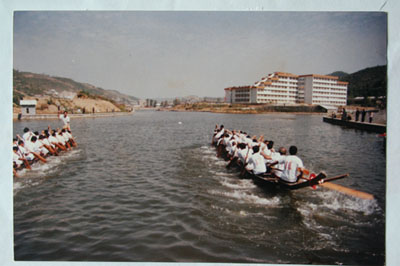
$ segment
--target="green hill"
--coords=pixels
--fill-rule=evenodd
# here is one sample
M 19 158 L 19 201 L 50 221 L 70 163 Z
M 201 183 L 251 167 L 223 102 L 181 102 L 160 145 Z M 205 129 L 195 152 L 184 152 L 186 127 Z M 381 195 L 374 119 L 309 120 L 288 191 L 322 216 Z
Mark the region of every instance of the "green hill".
M 123 94 L 115 90 L 105 90 L 90 84 L 77 82 L 69 78 L 57 77 L 53 77 L 48 75 L 25 72 L 21 72 L 17 70 L 13 70 L 13 102 L 18 105 L 21 98 L 25 96 L 46 95 L 53 96 L 59 93 L 66 92 L 64 91 L 77 93 L 82 92 L 88 95 L 98 96 L 104 99 L 108 99 L 119 104 L 133 104 L 139 99 L 135 97 Z
M 349 82 L 348 90 L 348 94 L 349 98 L 352 98 L 360 96 L 387 96 L 387 65 L 382 65 L 384 66 L 379 66 L 367 68 L 356 72 L 351 74 L 347 74 L 340 71 L 334 72 L 328 75 L 338 76 L 339 80 Z
M 340 78 L 344 76 L 349 75 L 348 73 L 341 71 L 338 71 L 334 72 L 330 74 L 327 74 L 331 76 L 336 76 Z

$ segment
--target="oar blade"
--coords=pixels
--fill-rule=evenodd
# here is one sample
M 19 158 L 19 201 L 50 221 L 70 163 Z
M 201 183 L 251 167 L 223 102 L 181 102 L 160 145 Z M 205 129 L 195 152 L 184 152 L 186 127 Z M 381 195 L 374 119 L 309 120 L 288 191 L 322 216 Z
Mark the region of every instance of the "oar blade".
M 338 191 L 345 194 L 358 198 L 369 200 L 373 200 L 374 198 L 375 197 L 371 194 L 353 189 L 336 184 L 330 182 L 326 182 L 319 185 L 326 188 Z

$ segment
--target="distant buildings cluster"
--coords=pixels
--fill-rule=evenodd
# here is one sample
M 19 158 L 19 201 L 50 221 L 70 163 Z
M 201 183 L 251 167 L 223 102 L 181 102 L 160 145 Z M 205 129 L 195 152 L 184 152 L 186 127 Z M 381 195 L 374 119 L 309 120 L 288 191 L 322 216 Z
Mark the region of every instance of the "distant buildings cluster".
M 339 81 L 337 76 L 320 75 L 316 74 L 301 75 L 297 75 L 289 73 L 279 72 L 274 72 L 256 82 L 253 86 L 230 87 L 225 89 L 225 102 L 230 103 L 260 103 L 283 104 L 309 104 L 337 106 L 347 105 L 347 96 L 348 82 Z
M 164 98 L 155 99 L 151 99 L 139 100 L 138 104 L 139 105 L 135 107 L 170 107 L 181 104 L 192 104 L 201 102 L 210 103 L 223 103 L 224 99 L 221 97 L 200 97 L 191 95 L 191 96 L 163 99 Z

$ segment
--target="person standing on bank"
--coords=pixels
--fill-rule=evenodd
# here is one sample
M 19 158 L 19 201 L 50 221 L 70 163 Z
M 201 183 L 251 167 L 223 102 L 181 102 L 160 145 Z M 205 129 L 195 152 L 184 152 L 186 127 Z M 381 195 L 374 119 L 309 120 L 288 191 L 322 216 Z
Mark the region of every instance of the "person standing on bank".
M 374 112 L 372 111 L 371 111 L 369 113 L 369 123 L 373 123 L 372 122 L 374 116 Z
M 59 113 L 59 118 L 62 120 L 64 124 L 63 128 L 64 128 L 70 131 L 71 130 L 70 127 L 70 117 L 68 116 L 68 112 L 66 111 L 65 110 L 63 115 L 62 116 L 60 111 Z
M 365 120 L 366 112 L 364 108 L 361 113 L 361 122 L 365 122 Z
M 357 123 L 360 115 L 360 112 L 358 108 L 356 108 L 355 119 L 355 120 Z
M 342 120 L 346 121 L 347 119 L 347 113 L 345 108 L 343 108 L 342 116 L 341 120 Z

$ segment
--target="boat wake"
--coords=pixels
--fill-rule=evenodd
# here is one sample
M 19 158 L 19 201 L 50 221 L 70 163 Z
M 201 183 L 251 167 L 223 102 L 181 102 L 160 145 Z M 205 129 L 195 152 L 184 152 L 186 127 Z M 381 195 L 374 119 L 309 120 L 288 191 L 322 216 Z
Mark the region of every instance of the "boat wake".
M 62 153 L 58 156 L 54 156 L 48 157 L 46 163 L 37 162 L 33 164 L 31 170 L 23 169 L 18 172 L 18 178 L 14 178 L 13 189 L 15 195 L 21 190 L 27 187 L 37 186 L 47 179 L 58 175 L 58 174 L 64 167 L 72 161 L 82 158 L 82 149 L 76 149 L 71 151 Z
M 209 190 L 208 192 L 213 195 L 226 198 L 233 200 L 237 203 L 242 204 L 263 205 L 270 207 L 280 207 L 281 203 L 279 197 L 267 198 L 261 197 L 250 192 L 245 190 L 239 190 L 227 191 L 217 190 L 213 189 L 215 190 Z

